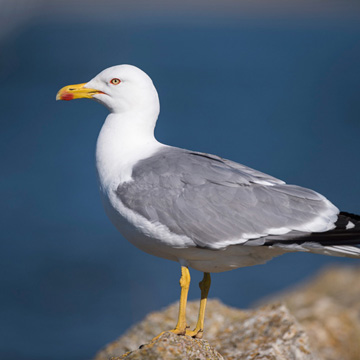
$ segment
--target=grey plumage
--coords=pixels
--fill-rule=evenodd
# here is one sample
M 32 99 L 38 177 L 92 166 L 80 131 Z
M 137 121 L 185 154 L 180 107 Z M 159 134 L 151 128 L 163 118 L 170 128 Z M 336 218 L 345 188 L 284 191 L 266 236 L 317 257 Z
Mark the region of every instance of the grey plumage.
M 302 237 L 320 227 L 322 232 L 332 229 L 338 217 L 338 209 L 321 195 L 309 189 L 287 184 L 280 180 L 237 163 L 212 155 L 189 151 L 177 148 L 166 147 L 149 158 L 141 160 L 133 167 L 132 180 L 118 186 L 117 195 L 124 205 L 145 217 L 152 222 L 158 222 L 168 227 L 171 232 L 191 238 L 197 246 L 210 249 L 218 249 L 231 245 L 241 244 L 250 245 L 263 245 L 269 242 L 273 245 L 278 242 Z

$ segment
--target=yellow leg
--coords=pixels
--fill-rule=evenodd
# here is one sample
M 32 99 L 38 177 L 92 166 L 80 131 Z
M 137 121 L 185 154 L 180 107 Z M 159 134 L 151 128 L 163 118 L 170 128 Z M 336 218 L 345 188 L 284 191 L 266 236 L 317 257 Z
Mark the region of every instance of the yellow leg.
M 180 279 L 181 293 L 180 298 L 178 318 L 177 324 L 175 328 L 172 332 L 174 332 L 178 334 L 185 335 L 187 325 L 186 324 L 186 309 L 188 293 L 190 284 L 190 280 L 191 280 L 189 271 L 187 267 L 182 266 L 181 269 L 182 275 Z
M 187 330 L 185 334 L 196 338 L 202 338 L 204 326 L 205 312 L 207 300 L 208 295 L 211 283 L 211 278 L 209 273 L 204 273 L 203 279 L 199 284 L 199 286 L 201 290 L 201 295 L 200 306 L 197 324 L 194 330 L 191 331 Z
M 175 329 L 169 331 L 176 334 L 181 335 L 185 335 L 187 326 L 186 323 L 186 309 L 188 293 L 191 277 L 190 279 L 190 274 L 188 268 L 182 265 L 181 270 L 181 274 L 180 282 L 181 290 L 179 306 L 178 320 Z M 152 339 L 153 341 L 159 338 L 165 331 Z

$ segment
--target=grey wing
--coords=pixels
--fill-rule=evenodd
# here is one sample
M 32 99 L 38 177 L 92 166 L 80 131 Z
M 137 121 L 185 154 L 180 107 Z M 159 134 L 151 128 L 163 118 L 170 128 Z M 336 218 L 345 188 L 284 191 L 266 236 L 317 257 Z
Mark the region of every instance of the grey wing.
M 148 158 L 141 161 L 133 168 L 132 181 L 119 185 L 117 195 L 124 205 L 140 214 L 152 222 L 158 222 L 166 226 L 174 233 L 188 236 L 200 247 L 217 249 L 236 244 L 259 245 L 264 243 L 269 236 L 284 236 L 290 234 L 327 231 L 333 228 L 339 211 L 323 196 L 311 190 L 292 185 L 287 185 L 282 181 L 247 167 L 216 156 L 168 147 Z

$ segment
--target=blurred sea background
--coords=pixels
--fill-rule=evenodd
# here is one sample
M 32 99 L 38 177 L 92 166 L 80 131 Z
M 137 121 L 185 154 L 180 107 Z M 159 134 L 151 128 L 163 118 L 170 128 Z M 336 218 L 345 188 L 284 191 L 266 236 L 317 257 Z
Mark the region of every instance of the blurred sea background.
M 0 121 L 1 176 L 0 307 L 0 360 L 72 360 L 89 359 L 104 345 L 118 336 L 148 313 L 178 300 L 180 268 L 178 264 L 145 254 L 128 243 L 114 228 L 104 214 L 98 194 L 94 162 L 95 141 L 108 110 L 91 101 L 54 102 L 56 93 L 63 85 L 86 82 L 106 67 L 126 63 L 138 66 L 152 77 L 160 96 L 161 111 L 156 133 L 158 139 L 167 144 L 220 155 L 280 178 L 290 183 L 312 188 L 322 193 L 343 210 L 360 214 L 360 3 L 356 1 L 230 1 L 199 0 L 169 1 L 85 1 L 1 0 L 0 5 Z M 231 306 L 246 307 L 258 299 L 307 279 L 323 266 L 331 264 L 360 264 L 358 260 L 297 253 L 284 256 L 263 265 L 214 275 L 210 295 Z M 193 270 L 190 299 L 199 298 L 198 282 L 203 275 Z

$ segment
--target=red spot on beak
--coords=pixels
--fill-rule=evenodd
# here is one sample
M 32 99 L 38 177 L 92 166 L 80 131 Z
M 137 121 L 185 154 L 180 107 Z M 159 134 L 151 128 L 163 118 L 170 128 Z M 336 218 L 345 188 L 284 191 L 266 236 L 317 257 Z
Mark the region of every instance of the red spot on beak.
M 61 95 L 61 100 L 70 101 L 68 100 L 73 100 L 74 96 L 72 93 L 65 92 L 65 93 Z

